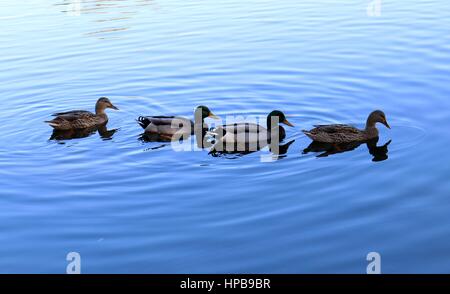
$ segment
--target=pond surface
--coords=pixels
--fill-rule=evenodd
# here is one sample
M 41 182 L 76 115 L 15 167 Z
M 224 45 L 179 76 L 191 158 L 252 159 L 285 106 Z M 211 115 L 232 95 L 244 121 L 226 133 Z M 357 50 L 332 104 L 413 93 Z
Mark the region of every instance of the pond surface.
M 0 142 L 0 273 L 65 273 L 69 251 L 81 254 L 83 273 L 366 273 L 366 254 L 373 251 L 381 253 L 383 273 L 450 273 L 450 153 L 445 152 L 450 143 L 450 10 L 445 0 L 403 1 L 259 1 L 153 0 L 95 1 L 1 1 L 0 5 Z M 282 110 L 296 127 L 287 129 L 285 154 L 273 154 L 267 148 L 245 155 L 213 156 L 193 143 L 181 151 L 168 144 L 139 140 L 142 130 L 134 120 L 140 115 L 178 115 L 192 118 L 195 106 L 205 105 L 222 118 L 239 120 L 263 119 L 272 109 Z M 300 131 L 322 123 L 350 123 L 362 128 L 369 113 L 377 108 L 385 111 L 392 130 L 380 126 L 380 140 L 374 145 L 354 146 L 353 151 L 308 149 L 311 141 Z M 52 135 L 52 129 L 44 123 L 54 112 L 76 109 L 93 110 L 96 99 L 107 95 L 120 111 L 108 110 L 109 122 L 105 129 L 75 138 Z

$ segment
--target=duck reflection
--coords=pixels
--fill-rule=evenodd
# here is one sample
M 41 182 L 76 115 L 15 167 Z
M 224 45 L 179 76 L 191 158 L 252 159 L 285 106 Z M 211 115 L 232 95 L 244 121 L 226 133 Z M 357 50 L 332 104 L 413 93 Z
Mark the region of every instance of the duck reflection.
M 272 159 L 279 160 L 285 158 L 289 148 L 295 141 L 296 140 L 292 140 L 284 144 L 278 144 L 275 149 L 271 148 L 269 148 L 269 150 L 272 154 Z
M 147 150 L 155 150 L 163 148 L 170 145 L 171 140 L 170 139 L 166 137 L 162 137 L 158 134 L 151 134 L 143 133 L 139 135 L 138 140 L 142 142 L 143 143 L 159 143 L 155 146 L 144 149 Z
M 376 138 L 363 142 L 356 142 L 336 144 L 330 143 L 324 143 L 313 141 L 307 148 L 303 150 L 303 154 L 307 154 L 311 152 L 318 153 L 322 153 L 316 156 L 319 157 L 327 157 L 331 155 L 352 151 L 356 149 L 363 144 L 366 144 L 369 152 L 373 156 L 372 161 L 377 162 L 383 161 L 388 159 L 388 146 L 391 144 L 392 140 L 390 140 L 382 146 L 376 146 L 380 138 Z
M 381 146 L 377 146 L 377 141 L 372 140 L 372 142 L 368 142 L 367 145 L 369 152 L 373 157 L 372 161 L 374 162 L 378 162 L 383 161 L 388 159 L 388 146 L 391 144 L 392 140 L 389 140 L 388 142 Z
M 161 143 L 156 146 L 148 149 L 152 150 L 159 149 L 169 145 L 173 142 L 181 142 L 189 140 L 195 138 L 197 148 L 202 149 L 209 148 L 213 145 L 206 134 L 210 131 L 206 128 L 199 128 L 195 127 L 194 135 L 186 133 L 181 136 L 170 137 L 156 133 L 144 133 L 140 134 L 138 140 L 144 143 Z
M 119 130 L 117 129 L 107 129 L 106 125 L 102 125 L 100 126 L 96 126 L 89 128 L 82 129 L 60 130 L 54 130 L 49 140 L 55 140 L 57 141 L 84 138 L 88 137 L 98 132 L 99 136 L 104 140 L 108 140 L 112 139 L 113 135 Z
M 271 144 L 263 144 L 257 146 L 256 150 L 249 145 L 241 145 L 232 147 L 222 151 L 219 151 L 214 148 L 212 148 L 208 154 L 214 157 L 218 157 L 235 158 L 240 157 L 254 153 L 259 151 L 263 149 L 269 145 L 269 150 L 272 154 L 272 159 L 276 160 L 284 158 L 286 155 L 290 146 L 296 141 L 292 140 L 284 144 L 280 144 L 276 145 L 274 149 Z
M 139 137 L 138 139 L 143 142 L 148 143 L 155 142 L 164 143 L 169 143 L 173 140 L 172 139 L 165 136 L 161 136 L 160 134 L 152 133 L 142 133 Z M 169 145 L 167 144 L 162 144 L 165 145 Z
M 59 0 L 53 5 L 59 7 L 60 11 L 70 16 L 78 16 L 86 14 L 95 15 L 93 22 L 97 24 L 88 26 L 91 31 L 86 33 L 87 36 L 95 36 L 101 39 L 106 39 L 109 34 L 128 30 L 129 28 L 130 20 L 138 14 L 138 13 L 147 9 L 146 7 L 152 7 L 153 10 L 159 10 L 159 5 L 152 0 L 137 0 L 133 1 L 115 0 Z

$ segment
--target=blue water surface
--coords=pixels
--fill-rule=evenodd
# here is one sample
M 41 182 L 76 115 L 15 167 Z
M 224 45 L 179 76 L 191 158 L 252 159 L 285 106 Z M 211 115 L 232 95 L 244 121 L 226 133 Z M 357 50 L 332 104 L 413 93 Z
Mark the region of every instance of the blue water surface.
M 450 29 L 448 1 L 326 0 L 245 1 L 115 0 L 53 0 L 0 1 L 0 273 L 65 273 L 69 251 L 81 254 L 82 273 L 366 273 L 368 252 L 380 252 L 383 273 L 450 273 L 450 155 L 445 151 L 450 145 Z M 134 120 L 140 115 L 176 114 L 192 118 L 195 106 L 205 104 L 224 119 L 247 120 L 265 117 L 273 108 L 284 111 L 296 128 L 288 128 L 285 143 L 293 141 L 283 156 L 271 153 L 267 148 L 247 155 L 211 156 L 206 148 L 177 151 L 169 144 L 140 141 L 141 130 Z M 365 144 L 352 151 L 318 157 L 321 152 L 302 152 L 312 142 L 300 131 L 321 123 L 350 123 L 363 127 L 368 114 L 378 108 L 385 112 L 393 130 L 380 127 L 379 147 L 392 140 L 384 157 L 376 159 Z M 84 138 L 50 140 L 53 130 L 43 122 L 54 112 L 75 109 L 93 110 L 97 97 L 107 96 L 121 111 L 109 111 L 108 135 L 93 134 Z

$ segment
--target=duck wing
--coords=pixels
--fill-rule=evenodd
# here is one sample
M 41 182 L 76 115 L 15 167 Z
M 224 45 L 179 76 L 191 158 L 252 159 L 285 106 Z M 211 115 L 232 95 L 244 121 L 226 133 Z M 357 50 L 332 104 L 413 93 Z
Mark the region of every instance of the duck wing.
M 310 131 L 312 133 L 323 132 L 332 134 L 333 133 L 355 133 L 355 134 L 360 132 L 361 131 L 352 126 L 343 124 L 335 124 L 331 125 L 314 125 L 315 128 Z
M 171 125 L 174 120 L 178 118 L 174 116 L 140 116 L 138 119 L 138 121 L 143 120 L 156 125 Z
M 173 124 L 185 124 L 189 125 L 189 124 L 193 125 L 193 122 L 190 120 L 182 117 L 170 116 L 139 116 L 137 120 L 137 121 L 141 126 L 141 127 L 145 129 L 148 125 L 152 124 L 157 126 L 161 126 L 166 125 L 170 126 Z
M 177 133 L 183 132 L 184 133 L 192 133 L 194 128 L 194 122 L 186 118 L 173 116 L 140 116 L 137 120 L 138 124 L 148 133 L 154 133 L 171 136 Z
M 87 128 L 97 125 L 104 122 L 100 121 L 96 115 L 88 111 L 76 110 L 77 111 L 72 111 L 56 113 L 54 114 L 55 118 L 49 121 L 46 121 L 50 126 L 58 130 L 80 129 Z
M 74 110 L 72 111 L 60 112 L 52 114 L 52 116 L 61 116 L 70 115 L 68 116 L 77 115 L 87 115 L 92 114 L 92 115 L 94 114 L 89 111 L 83 110 Z
M 316 125 L 315 128 L 309 131 L 303 131 L 303 133 L 315 141 L 326 143 L 342 143 L 356 141 L 360 141 L 365 139 L 363 132 L 352 126 L 348 125 L 338 124 L 332 125 Z
M 88 119 L 96 117 L 94 116 L 96 115 L 88 111 L 80 110 L 76 110 L 74 111 L 62 112 L 51 115 L 57 117 L 54 119 L 62 119 L 68 121 L 74 121 L 80 119 Z
M 219 135 L 222 130 L 224 135 L 225 134 L 230 134 L 249 133 L 253 133 L 257 134 L 262 133 L 267 133 L 267 129 L 257 124 L 253 123 L 236 123 L 234 124 L 222 125 L 213 130 L 214 133 L 219 133 Z
M 216 142 L 212 149 L 218 152 L 236 153 L 257 151 L 268 145 L 270 135 L 267 131 L 267 129 L 257 124 L 251 123 L 236 123 L 221 126 L 213 130 L 210 134 L 214 135 Z

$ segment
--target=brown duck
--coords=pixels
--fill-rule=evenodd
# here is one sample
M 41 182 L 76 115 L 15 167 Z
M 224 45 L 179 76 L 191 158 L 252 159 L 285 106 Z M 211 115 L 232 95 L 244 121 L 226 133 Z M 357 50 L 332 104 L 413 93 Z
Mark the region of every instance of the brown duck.
M 105 109 L 109 108 L 117 110 L 119 109 L 111 103 L 109 99 L 105 97 L 98 98 L 95 108 L 95 114 L 91 112 L 83 110 L 78 110 L 56 113 L 52 115 L 56 117 L 50 121 L 45 121 L 56 130 L 61 130 L 84 129 L 102 125 L 108 122 L 108 118 L 105 112 Z
M 303 131 L 308 137 L 317 142 L 328 143 L 339 143 L 362 142 L 370 140 L 379 137 L 379 132 L 376 126 L 376 123 L 381 123 L 390 129 L 390 127 L 387 122 L 385 114 L 381 110 L 376 110 L 370 114 L 367 120 L 366 126 L 364 130 L 361 130 L 349 125 L 338 124 L 330 125 L 321 125 L 315 126 L 315 128 L 309 131 Z

